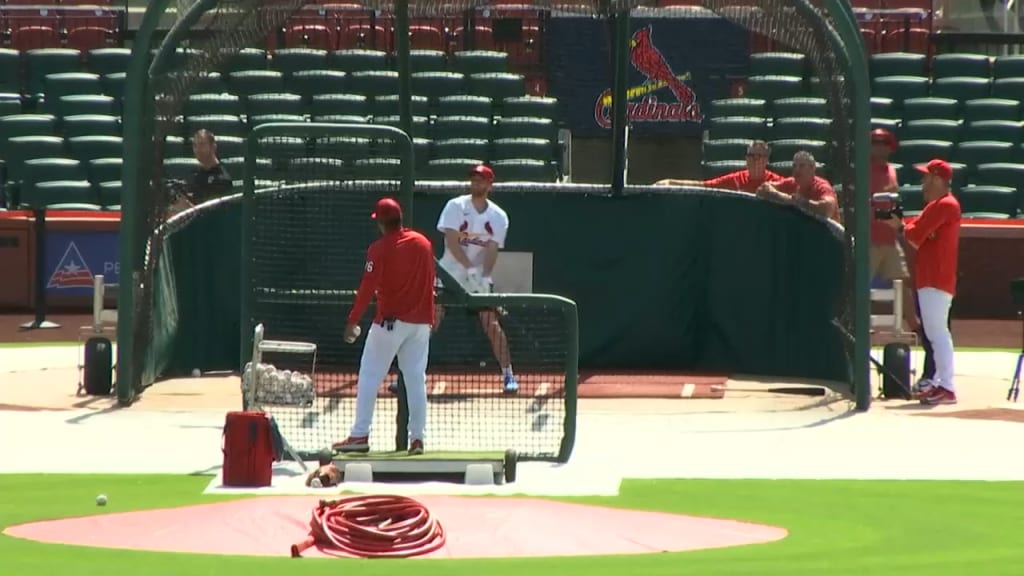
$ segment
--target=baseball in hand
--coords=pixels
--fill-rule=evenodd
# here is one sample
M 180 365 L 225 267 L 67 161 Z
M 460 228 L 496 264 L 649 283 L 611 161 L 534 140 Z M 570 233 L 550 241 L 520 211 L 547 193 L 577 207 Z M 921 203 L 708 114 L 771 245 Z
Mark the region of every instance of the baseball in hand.
M 356 341 L 359 337 L 361 333 L 361 328 L 357 325 L 355 325 L 352 330 L 351 333 L 346 335 L 345 339 L 346 343 L 350 344 Z

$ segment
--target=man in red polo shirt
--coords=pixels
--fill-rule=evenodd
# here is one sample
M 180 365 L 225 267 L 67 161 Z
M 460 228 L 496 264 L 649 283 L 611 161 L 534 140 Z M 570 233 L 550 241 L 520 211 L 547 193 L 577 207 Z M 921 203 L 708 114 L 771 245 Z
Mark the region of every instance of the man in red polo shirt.
M 816 161 L 810 152 L 801 151 L 794 154 L 792 166 L 792 177 L 773 183 L 765 183 L 756 191 L 759 196 L 782 203 L 799 206 L 821 216 L 835 220 L 839 218 L 838 201 L 832 186 L 827 180 L 816 175 Z
M 764 183 L 780 181 L 783 177 L 767 169 L 768 160 L 770 156 L 770 147 L 765 141 L 755 140 L 748 147 L 746 155 L 747 169 L 726 174 L 716 178 L 704 180 L 686 180 L 666 179 L 656 182 L 654 186 L 698 186 L 753 193 Z
M 949 326 L 949 312 L 956 290 L 961 207 L 949 188 L 953 173 L 951 166 L 943 160 L 935 159 L 917 170 L 924 173 L 922 188 L 925 205 L 922 212 L 905 224 L 897 217 L 885 221 L 894 229 L 903 233 L 907 243 L 917 250 L 914 268 L 914 282 L 917 292 L 922 326 L 933 348 L 936 370 L 931 386 L 921 390 L 921 402 L 926 405 L 957 403 L 953 379 L 954 373 L 954 346 Z
M 409 451 L 411 455 L 422 454 L 426 420 L 427 401 L 425 385 L 431 327 L 434 322 L 435 304 L 434 296 L 435 268 L 434 252 L 430 242 L 422 233 L 403 227 L 402 208 L 394 198 L 382 198 L 371 215 L 383 236 L 372 243 L 368 250 L 364 273 L 344 330 L 344 341 L 351 343 L 359 337 L 358 323 L 375 295 L 377 302 L 375 316 L 365 343 L 359 369 L 355 420 L 348 438 L 331 446 L 337 452 L 367 452 L 377 393 L 396 356 L 399 368 L 406 379 L 409 414 Z
M 899 184 L 895 169 L 889 162 L 889 156 L 897 147 L 896 139 L 888 130 L 876 129 L 871 134 L 870 187 L 872 198 L 871 204 L 872 212 L 891 209 L 894 204 L 890 201 L 875 196 L 898 192 Z M 872 218 L 870 232 L 871 236 L 870 271 L 872 278 L 880 274 L 885 280 L 904 279 L 909 278 L 905 257 L 894 230 L 882 221 Z

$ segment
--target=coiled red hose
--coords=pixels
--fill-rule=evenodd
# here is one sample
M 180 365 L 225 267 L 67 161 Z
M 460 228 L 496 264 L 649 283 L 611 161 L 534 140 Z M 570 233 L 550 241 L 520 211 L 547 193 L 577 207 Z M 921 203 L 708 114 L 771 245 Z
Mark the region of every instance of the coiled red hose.
M 350 497 L 334 500 L 322 500 L 312 513 L 309 538 L 291 547 L 291 557 L 300 557 L 302 552 L 317 544 L 324 553 L 335 553 L 365 558 L 404 558 L 428 554 L 444 546 L 446 537 L 443 527 L 421 503 L 406 497 L 390 495 L 368 495 Z

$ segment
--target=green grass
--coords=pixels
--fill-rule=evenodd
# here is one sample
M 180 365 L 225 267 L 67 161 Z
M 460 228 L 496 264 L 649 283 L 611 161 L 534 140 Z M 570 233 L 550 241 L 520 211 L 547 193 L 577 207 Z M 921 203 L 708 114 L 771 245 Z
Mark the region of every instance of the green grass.
M 500 461 L 504 460 L 504 452 L 463 452 L 453 451 L 439 452 L 435 451 L 419 455 L 411 456 L 405 451 L 392 451 L 390 452 L 371 452 L 363 454 L 355 453 L 340 453 L 334 455 L 334 460 L 356 459 L 361 460 L 385 460 L 402 459 L 425 460 L 493 460 Z
M 1024 524 L 1024 483 L 819 481 L 645 480 L 625 482 L 620 496 L 563 499 L 576 502 L 749 520 L 788 528 L 790 536 L 775 543 L 696 552 L 580 558 L 414 561 L 416 576 L 445 575 L 521 576 L 525 574 L 607 576 L 646 575 L 774 576 L 869 575 L 929 576 L 948 575 L 1020 575 L 1024 551 L 1017 528 Z M 385 561 L 230 557 L 122 551 L 43 544 L 0 536 L 0 551 L 5 575 L 74 574 L 78 576 L 119 574 L 250 576 L 331 575 L 350 570 L 363 576 L 380 575 L 406 576 L 410 565 Z M 102 476 L 0 475 L 0 524 L 7 525 L 36 520 L 228 500 L 240 497 L 199 495 L 211 479 L 207 476 Z M 93 504 L 96 493 L 108 494 L 111 503 L 101 510 Z
M 66 347 L 79 346 L 81 343 L 73 341 L 40 342 L 33 342 L 0 342 L 0 349 L 5 348 L 16 348 L 39 347 Z

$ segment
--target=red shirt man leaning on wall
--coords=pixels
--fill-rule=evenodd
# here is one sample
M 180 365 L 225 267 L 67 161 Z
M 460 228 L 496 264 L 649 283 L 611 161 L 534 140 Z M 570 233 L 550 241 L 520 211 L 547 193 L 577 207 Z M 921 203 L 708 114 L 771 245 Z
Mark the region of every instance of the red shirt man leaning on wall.
M 783 177 L 767 169 L 770 152 L 770 146 L 764 141 L 756 140 L 749 145 L 746 155 L 747 169 L 737 171 L 715 178 L 704 180 L 686 180 L 666 179 L 656 182 L 654 186 L 700 186 L 753 193 L 764 183 L 780 181 Z
M 914 284 L 917 291 L 923 329 L 934 350 L 936 372 L 932 387 L 921 397 L 923 404 L 953 404 L 957 402 L 954 386 L 954 347 L 949 325 L 949 312 L 956 290 L 958 263 L 959 231 L 961 220 L 961 206 L 949 187 L 953 173 L 951 166 L 943 160 L 935 159 L 918 170 L 924 173 L 922 192 L 926 203 L 922 212 L 905 224 L 896 217 L 884 221 L 895 230 L 902 231 L 908 244 L 917 251 L 914 268 Z
M 805 151 L 801 151 L 794 154 L 792 169 L 793 176 L 776 183 L 765 183 L 757 191 L 759 196 L 786 204 L 801 206 L 814 213 L 838 221 L 839 215 L 837 198 L 831 184 L 823 178 L 819 177 L 815 174 L 817 165 L 813 155 Z

